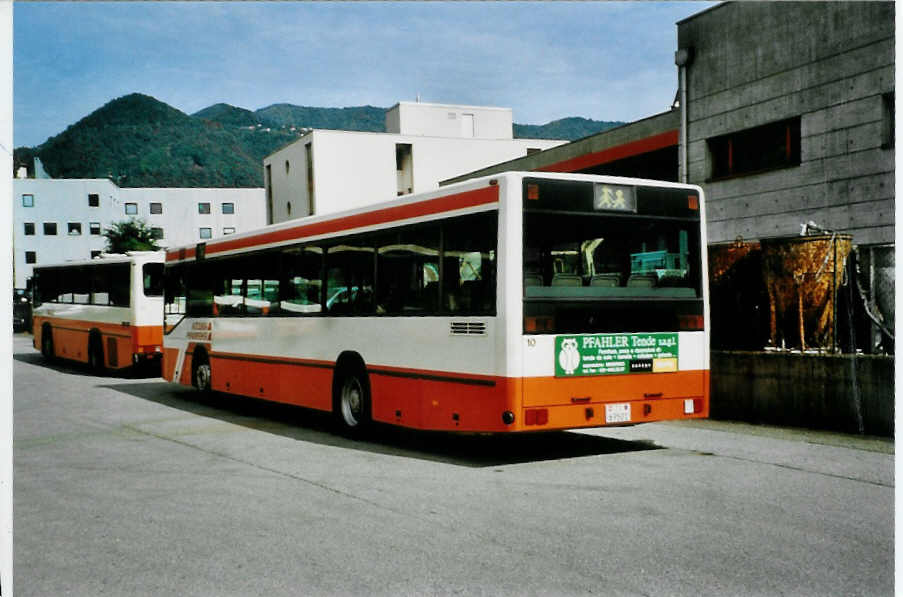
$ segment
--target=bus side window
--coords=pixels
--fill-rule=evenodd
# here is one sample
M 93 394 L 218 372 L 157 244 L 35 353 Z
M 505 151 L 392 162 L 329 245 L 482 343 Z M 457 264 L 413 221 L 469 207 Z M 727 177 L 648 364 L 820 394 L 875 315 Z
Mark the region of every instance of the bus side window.
M 321 298 L 323 257 L 323 251 L 321 247 L 313 246 L 296 246 L 283 249 L 281 254 L 282 264 L 282 281 L 279 288 L 279 307 L 282 315 L 304 315 L 322 312 Z
M 457 219 L 444 225 L 444 247 L 442 302 L 444 308 L 454 314 L 495 314 L 496 284 L 497 212 L 487 212 Z

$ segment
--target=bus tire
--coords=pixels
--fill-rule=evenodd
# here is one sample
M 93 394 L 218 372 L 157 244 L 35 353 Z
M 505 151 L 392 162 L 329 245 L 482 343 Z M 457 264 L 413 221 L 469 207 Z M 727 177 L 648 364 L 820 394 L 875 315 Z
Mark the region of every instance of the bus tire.
M 205 350 L 196 348 L 193 354 L 192 363 L 192 384 L 197 390 L 203 394 L 210 393 L 212 385 L 211 383 L 212 377 L 209 358 Z
M 45 323 L 41 329 L 41 352 L 46 361 L 53 361 L 55 357 L 53 344 L 52 329 L 50 325 Z
M 333 414 L 337 423 L 343 432 L 350 435 L 357 435 L 365 429 L 371 420 L 370 391 L 369 380 L 362 362 L 358 363 L 346 363 L 337 367 L 333 387 Z
M 89 336 L 88 349 L 88 362 L 90 370 L 98 375 L 102 375 L 105 371 L 105 367 L 103 347 L 100 332 L 93 329 Z

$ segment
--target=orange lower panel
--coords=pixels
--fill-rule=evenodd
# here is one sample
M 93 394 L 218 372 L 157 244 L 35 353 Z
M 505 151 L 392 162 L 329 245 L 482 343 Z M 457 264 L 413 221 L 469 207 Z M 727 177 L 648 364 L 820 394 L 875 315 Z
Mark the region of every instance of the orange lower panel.
M 550 377 L 533 377 L 524 379 L 524 406 L 548 406 L 619 401 L 627 401 L 656 398 L 671 398 L 701 396 L 708 393 L 708 372 L 703 370 L 666 373 L 642 373 L 562 378 Z
M 476 432 L 522 432 L 602 426 L 610 423 L 605 420 L 605 403 L 631 403 L 630 423 L 708 417 L 708 371 L 669 374 L 679 385 L 669 386 L 668 395 L 642 399 L 642 392 L 658 394 L 658 385 L 650 385 L 647 373 L 634 375 L 625 380 L 611 376 L 578 379 L 477 377 L 404 369 L 371 368 L 369 372 L 372 420 L 411 428 L 435 430 Z M 213 390 L 328 411 L 332 409 L 333 364 L 324 362 L 213 353 L 210 358 Z M 175 374 L 177 350 L 168 348 L 164 353 L 164 375 L 171 381 Z M 185 352 L 179 383 L 189 384 L 194 343 Z M 538 408 L 548 411 L 542 425 L 527 425 L 526 412 Z M 685 399 L 696 399 L 696 413 L 685 414 Z M 513 421 L 506 424 L 502 417 L 507 411 L 513 415 Z M 572 403 L 569 397 L 578 391 L 579 403 Z M 567 402 L 555 404 L 562 396 L 568 396 Z M 587 388 L 593 388 L 596 394 L 586 395 Z
M 145 339 L 151 340 L 147 344 L 162 345 L 162 326 L 128 326 L 104 322 L 83 321 L 55 318 L 35 317 L 33 323 L 34 335 L 34 346 L 39 349 L 42 345 L 43 324 L 50 324 L 55 356 L 84 363 L 88 363 L 88 344 L 91 331 L 96 330 L 100 333 L 105 366 L 114 369 L 126 368 L 133 364 L 133 356 L 138 350 L 138 346 Z M 154 338 L 160 339 L 153 343 Z

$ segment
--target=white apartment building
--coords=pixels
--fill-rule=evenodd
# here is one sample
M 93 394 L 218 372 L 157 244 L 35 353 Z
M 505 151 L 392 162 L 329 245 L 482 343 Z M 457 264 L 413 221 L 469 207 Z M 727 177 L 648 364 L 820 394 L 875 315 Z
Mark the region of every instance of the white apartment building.
M 32 179 L 18 178 L 13 180 L 14 196 L 13 222 L 14 286 L 23 289 L 35 265 L 89 258 L 102 252 L 106 246 L 102 232 L 113 224 L 133 218 L 141 220 L 154 229 L 161 247 L 188 245 L 234 233 L 250 230 L 264 226 L 266 219 L 264 190 L 259 188 L 228 189 L 212 188 L 121 188 L 106 179 Z
M 401 101 L 386 112 L 386 133 L 359 132 L 316 129 L 264 159 L 267 221 L 273 223 L 314 214 L 332 213 L 390 199 L 399 195 L 436 189 L 439 181 L 494 164 L 560 145 L 568 141 L 541 139 L 513 139 L 513 114 L 510 108 L 465 106 Z

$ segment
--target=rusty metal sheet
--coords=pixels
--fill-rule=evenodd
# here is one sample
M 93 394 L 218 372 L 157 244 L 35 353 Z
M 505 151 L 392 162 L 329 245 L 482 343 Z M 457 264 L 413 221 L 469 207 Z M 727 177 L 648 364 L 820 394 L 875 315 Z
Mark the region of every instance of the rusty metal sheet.
M 769 302 L 770 345 L 778 347 L 797 348 L 804 350 L 814 348 L 831 348 L 833 344 L 834 314 L 834 296 L 843 279 L 843 266 L 852 246 L 852 236 L 841 234 L 826 234 L 817 236 L 803 236 L 761 240 L 762 254 L 762 269 Z

